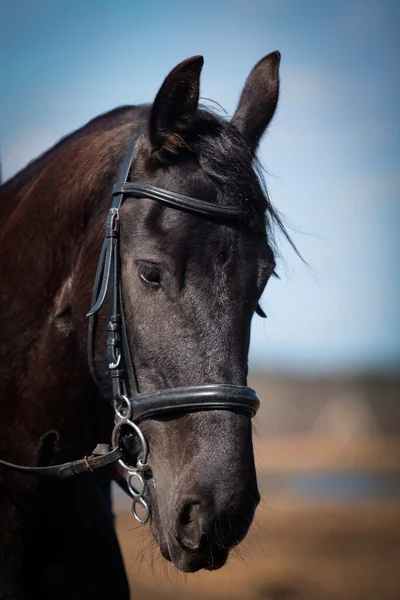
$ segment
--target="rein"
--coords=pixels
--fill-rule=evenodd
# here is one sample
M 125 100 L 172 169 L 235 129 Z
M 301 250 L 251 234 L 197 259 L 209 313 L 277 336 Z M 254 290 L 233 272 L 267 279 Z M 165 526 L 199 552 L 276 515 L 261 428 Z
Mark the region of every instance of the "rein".
M 89 319 L 88 334 L 88 361 L 92 376 L 97 384 L 94 355 L 95 319 L 107 296 L 109 300 L 109 320 L 107 326 L 107 359 L 112 385 L 115 415 L 115 424 L 111 438 L 111 447 L 100 443 L 89 457 L 60 465 L 33 467 L 17 465 L 0 459 L 1 465 L 21 472 L 38 475 L 66 477 L 96 469 L 117 461 L 127 472 L 127 487 L 133 498 L 132 512 L 137 521 L 146 523 L 150 514 L 149 507 L 145 499 L 146 483 L 142 473 L 149 470 L 147 442 L 138 424 L 141 420 L 164 414 L 218 409 L 239 411 L 253 418 L 259 407 L 259 400 L 255 391 L 246 386 L 223 384 L 192 386 L 165 389 L 147 394 L 140 394 L 129 345 L 123 304 L 119 246 L 120 220 L 119 209 L 124 201 L 131 198 L 145 198 L 162 203 L 171 208 L 225 221 L 240 220 L 242 216 L 241 209 L 233 206 L 222 206 L 139 182 L 127 182 L 141 134 L 141 129 L 133 139 L 121 167 L 117 183 L 113 187 L 113 201 L 106 220 L 106 232 L 99 259 L 92 296 L 92 306 L 87 314 Z M 125 462 L 126 450 L 121 439 L 121 433 L 128 428 L 140 439 L 141 452 L 135 466 Z M 138 505 L 146 512 L 142 519 L 137 512 Z

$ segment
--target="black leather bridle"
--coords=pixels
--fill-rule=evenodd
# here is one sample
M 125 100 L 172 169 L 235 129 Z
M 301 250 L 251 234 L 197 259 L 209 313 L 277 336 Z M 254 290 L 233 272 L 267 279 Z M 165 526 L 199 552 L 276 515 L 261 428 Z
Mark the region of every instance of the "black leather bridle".
M 164 414 L 220 409 L 242 412 L 252 418 L 259 408 L 259 400 L 254 390 L 246 386 L 222 384 L 181 387 L 161 390 L 148 394 L 139 393 L 136 375 L 128 341 L 122 294 L 119 245 L 120 221 L 119 210 L 123 202 L 132 198 L 146 198 L 175 209 L 192 213 L 223 222 L 240 220 L 242 216 L 241 208 L 233 206 L 222 206 L 139 182 L 127 182 L 142 131 L 139 131 L 133 140 L 124 159 L 117 182 L 112 189 L 113 201 L 107 217 L 105 238 L 102 246 L 93 289 L 92 306 L 87 315 L 89 319 L 88 338 L 88 360 L 91 372 L 96 382 L 94 351 L 95 324 L 96 316 L 108 295 L 109 302 L 109 319 L 107 327 L 107 361 L 112 383 L 112 392 L 116 417 L 111 449 L 100 444 L 91 456 L 78 461 L 45 467 L 27 467 L 0 460 L 0 464 L 23 472 L 64 477 L 100 467 L 118 460 L 137 477 L 137 469 L 142 471 L 146 469 L 147 445 L 137 424 L 144 419 Z M 143 454 L 136 468 L 123 463 L 124 450 L 119 433 L 124 424 L 131 426 L 142 442 Z
M 93 305 L 87 315 L 89 319 L 88 362 L 94 375 L 93 339 L 94 325 L 94 317 L 103 304 L 108 292 L 110 307 L 110 316 L 107 328 L 107 357 L 112 383 L 114 403 L 125 402 L 128 397 L 132 408 L 131 421 L 138 422 L 148 417 L 179 411 L 191 411 L 211 409 L 227 409 L 241 411 L 253 417 L 259 407 L 259 401 L 255 392 L 249 387 L 223 384 L 184 387 L 160 390 L 149 394 L 139 394 L 137 380 L 129 346 L 122 298 L 119 247 L 119 210 L 125 199 L 138 197 L 157 201 L 170 207 L 213 218 L 240 219 L 241 209 L 231 206 L 221 206 L 146 184 L 127 181 L 134 158 L 136 146 L 142 132 L 138 132 L 127 153 L 119 174 L 118 182 L 113 186 L 113 201 L 107 219 L 106 233 L 98 265 L 93 293 Z

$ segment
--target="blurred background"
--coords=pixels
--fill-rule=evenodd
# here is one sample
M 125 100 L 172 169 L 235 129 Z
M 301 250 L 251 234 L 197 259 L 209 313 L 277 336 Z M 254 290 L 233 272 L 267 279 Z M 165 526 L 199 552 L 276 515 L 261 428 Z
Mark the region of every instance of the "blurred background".
M 222 571 L 186 577 L 174 575 L 143 530 L 135 526 L 129 512 L 129 500 L 116 493 L 116 508 L 119 533 L 134 597 L 157 599 L 180 598 L 289 600 L 294 599 L 396 599 L 400 597 L 400 309 L 400 203 L 399 199 L 400 3 L 396 1 L 355 0 L 323 2 L 319 0 L 168 0 L 84 0 L 18 0 L 0 5 L 0 143 L 4 181 L 53 144 L 95 116 L 119 105 L 151 102 L 167 73 L 180 61 L 194 54 L 205 55 L 201 96 L 218 101 L 231 116 L 248 73 L 260 58 L 276 48 L 282 52 L 280 100 L 277 113 L 258 152 L 266 171 L 271 199 L 284 216 L 293 239 L 308 265 L 303 264 L 284 240 L 280 238 L 279 280 L 270 280 L 262 302 L 269 319 L 254 318 L 249 383 L 258 390 L 262 405 L 254 424 L 255 451 L 263 500 L 253 528 L 244 545 Z

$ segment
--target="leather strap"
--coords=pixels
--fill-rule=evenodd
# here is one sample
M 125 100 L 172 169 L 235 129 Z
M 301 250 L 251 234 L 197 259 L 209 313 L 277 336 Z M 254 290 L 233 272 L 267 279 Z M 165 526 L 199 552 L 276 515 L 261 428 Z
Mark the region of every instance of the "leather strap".
M 259 398 L 254 390 L 250 387 L 225 384 L 218 384 L 164 389 L 148 394 L 140 394 L 131 399 L 133 418 L 135 422 L 162 414 L 177 412 L 192 412 L 202 410 L 231 410 L 246 413 L 251 419 L 256 413 L 260 404 Z
M 117 196 L 121 194 L 131 197 L 137 197 L 151 199 L 166 204 L 170 207 L 211 217 L 219 217 L 240 219 L 242 215 L 242 211 L 239 207 L 229 206 L 222 206 L 195 198 L 170 191 L 147 184 L 132 182 L 119 182 L 113 186 L 113 195 Z
M 97 469 L 117 461 L 122 457 L 123 451 L 118 447 L 110 451 L 103 452 L 105 445 L 99 444 L 94 450 L 91 456 L 78 460 L 57 465 L 37 467 L 33 466 L 24 466 L 5 461 L 0 459 L 0 465 L 23 473 L 32 474 L 43 476 L 57 476 L 64 479 L 73 475 L 79 474 Z
M 94 334 L 95 336 L 96 317 L 95 313 L 94 314 L 89 315 L 88 331 L 87 346 L 87 355 L 90 372 L 96 384 L 99 385 L 99 381 L 96 374 L 95 361 Z M 99 293 L 99 289 L 103 272 L 104 263 L 107 244 L 106 240 L 104 240 L 101 251 L 97 269 L 95 279 L 92 296 L 92 307 L 95 303 Z
M 125 394 L 129 397 L 134 397 L 138 395 L 139 391 L 137 379 L 128 339 L 128 336 L 124 311 L 122 295 L 122 282 L 120 277 L 119 286 L 119 310 L 121 317 L 121 328 L 122 350 L 122 354 L 123 366 L 128 377 L 129 390 L 125 390 Z

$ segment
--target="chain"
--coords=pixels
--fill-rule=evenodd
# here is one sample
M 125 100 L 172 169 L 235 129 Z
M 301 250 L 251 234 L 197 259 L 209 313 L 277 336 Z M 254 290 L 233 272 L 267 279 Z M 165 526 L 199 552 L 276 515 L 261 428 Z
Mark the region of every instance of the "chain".
M 132 410 L 130 402 L 126 395 L 122 395 L 120 401 L 114 401 L 115 419 L 115 425 L 112 434 L 111 444 L 113 449 L 119 446 L 121 430 L 122 427 L 130 427 L 138 437 L 142 447 L 137 460 L 136 466 L 129 465 L 121 457 L 117 462 L 125 469 L 128 489 L 133 499 L 132 508 L 132 513 L 134 517 L 139 523 L 144 524 L 148 521 L 150 514 L 149 506 L 144 497 L 146 494 L 146 482 L 142 473 L 150 468 L 147 463 L 148 451 L 148 447 L 147 442 L 141 430 L 134 422 L 130 420 Z M 145 512 L 143 517 L 138 513 L 139 507 Z

